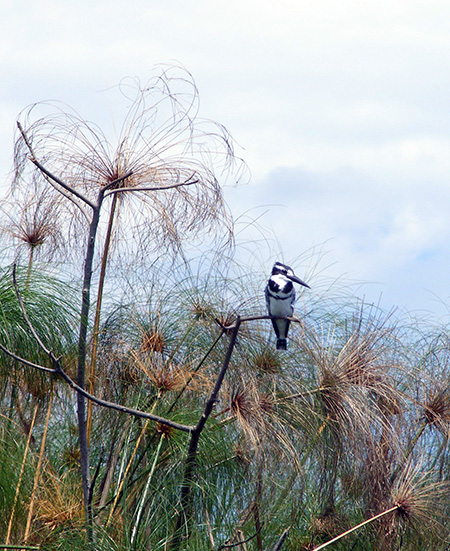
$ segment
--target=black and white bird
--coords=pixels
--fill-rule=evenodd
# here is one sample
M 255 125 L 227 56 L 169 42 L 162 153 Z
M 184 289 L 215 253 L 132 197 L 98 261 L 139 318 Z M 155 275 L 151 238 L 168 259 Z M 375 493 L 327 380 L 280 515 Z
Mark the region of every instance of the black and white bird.
M 293 315 L 295 298 L 295 292 L 293 282 L 297 283 L 308 288 L 311 288 L 306 283 L 296 276 L 290 267 L 279 262 L 276 262 L 273 267 L 272 272 L 265 289 L 266 302 L 268 314 L 275 317 L 288 317 Z M 286 342 L 290 321 L 283 319 L 272 319 L 273 326 L 277 339 L 276 348 L 280 350 L 286 350 Z

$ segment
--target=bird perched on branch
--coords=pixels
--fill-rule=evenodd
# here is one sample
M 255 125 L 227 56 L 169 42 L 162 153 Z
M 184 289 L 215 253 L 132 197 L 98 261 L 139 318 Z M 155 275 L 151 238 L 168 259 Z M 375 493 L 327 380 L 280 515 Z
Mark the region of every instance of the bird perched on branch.
M 309 288 L 309 285 L 296 276 L 290 267 L 279 262 L 276 262 L 273 267 L 272 272 L 265 289 L 265 293 L 267 309 L 269 315 L 275 317 L 288 317 L 293 315 L 293 306 L 295 299 L 295 292 L 293 282 Z M 285 319 L 272 319 L 273 326 L 277 339 L 276 348 L 280 350 L 286 350 L 286 340 L 289 328 L 290 321 Z

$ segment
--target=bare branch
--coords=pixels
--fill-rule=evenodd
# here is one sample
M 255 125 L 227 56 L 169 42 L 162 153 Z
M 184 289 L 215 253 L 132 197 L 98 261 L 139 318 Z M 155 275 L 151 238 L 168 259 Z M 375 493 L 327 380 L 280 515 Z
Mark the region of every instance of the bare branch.
M 0 343 L 0 349 L 9 356 L 15 360 L 23 364 L 38 370 L 54 374 L 58 373 L 58 369 L 49 368 L 36 364 L 25 359 L 15 354 L 8 349 Z
M 38 370 L 61 376 L 71 388 L 93 402 L 103 407 L 116 410 L 127 414 L 151 420 L 185 432 L 191 432 L 194 427 L 177 423 L 155 415 L 101 399 L 91 394 L 77 385 L 63 369 L 59 361 L 51 351 L 45 350 L 57 367 L 53 369 L 36 364 L 20 357 L 9 350 L 0 343 L 0 349 L 9 356 L 23 364 Z
M 173 538 L 170 545 L 170 549 L 178 551 L 181 541 L 181 530 L 184 519 L 189 519 L 189 511 L 191 506 L 192 494 L 192 487 L 200 437 L 202 432 L 215 404 L 232 356 L 240 326 L 240 318 L 238 317 L 234 323 L 227 351 L 219 374 L 212 392 L 205 406 L 204 411 L 197 424 L 191 431 L 188 451 L 185 466 L 180 498 L 181 502 L 181 509 L 178 515 Z
M 192 180 L 194 181 L 189 181 L 170 185 L 157 187 L 132 187 L 109 190 L 103 196 L 108 196 L 114 194 L 125 192 L 150 191 L 162 191 L 181 187 L 195 184 L 199 182 L 198 180 Z
M 260 315 L 258 316 L 248 316 L 239 318 L 239 323 L 243 323 L 252 321 L 265 320 L 277 320 L 279 319 L 288 320 L 292 322 L 303 324 L 302 320 L 292 316 L 285 316 L 287 317 L 280 316 Z M 220 320 L 216 318 L 215 321 L 222 329 L 228 331 L 234 329 L 237 322 L 236 319 L 231 325 L 224 325 Z
M 24 130 L 21 125 L 19 121 L 17 121 L 17 125 L 27 146 L 30 151 L 31 155 L 30 160 L 41 172 L 60 186 L 65 190 L 74 195 L 95 210 L 96 206 L 92 202 L 83 195 L 64 182 L 45 168 L 36 158 L 33 151 L 31 144 L 28 139 Z M 68 195 L 64 194 L 66 197 Z
M 57 368 L 57 372 L 68 384 L 75 391 L 98 405 L 137 417 L 148 419 L 185 432 L 191 433 L 194 429 L 192 426 L 180 424 L 165 418 L 139 410 L 101 399 L 93 395 L 75 383 L 65 372 L 57 359 L 53 357 L 52 359 L 56 362 Z
M 235 322 L 231 336 L 227 352 L 220 372 L 218 376 L 213 390 L 205 406 L 204 412 L 195 428 L 195 432 L 198 433 L 198 438 L 203 429 L 210 414 L 217 400 L 217 396 L 219 392 L 229 365 L 236 341 L 237 335 L 240 327 L 241 319 L 238 317 Z

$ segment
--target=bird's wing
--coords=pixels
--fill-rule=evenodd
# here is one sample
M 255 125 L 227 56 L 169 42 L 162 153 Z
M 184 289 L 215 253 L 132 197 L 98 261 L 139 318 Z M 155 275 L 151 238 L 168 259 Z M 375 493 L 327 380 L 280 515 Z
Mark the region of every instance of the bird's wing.
M 292 313 L 291 315 L 293 314 L 294 310 L 294 305 L 296 298 L 296 294 L 294 288 L 292 291 L 292 295 L 290 300 L 290 304 Z
M 270 312 L 270 299 L 269 294 L 268 283 L 265 289 L 266 309 L 267 307 L 268 314 L 271 315 Z

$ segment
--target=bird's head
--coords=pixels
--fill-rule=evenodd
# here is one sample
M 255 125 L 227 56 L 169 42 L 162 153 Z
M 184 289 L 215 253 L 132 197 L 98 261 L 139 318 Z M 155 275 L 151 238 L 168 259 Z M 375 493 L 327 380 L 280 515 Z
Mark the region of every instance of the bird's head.
M 293 282 L 309 288 L 311 287 L 295 275 L 293 269 L 288 266 L 277 261 L 272 268 L 272 275 L 281 275 L 287 278 Z

